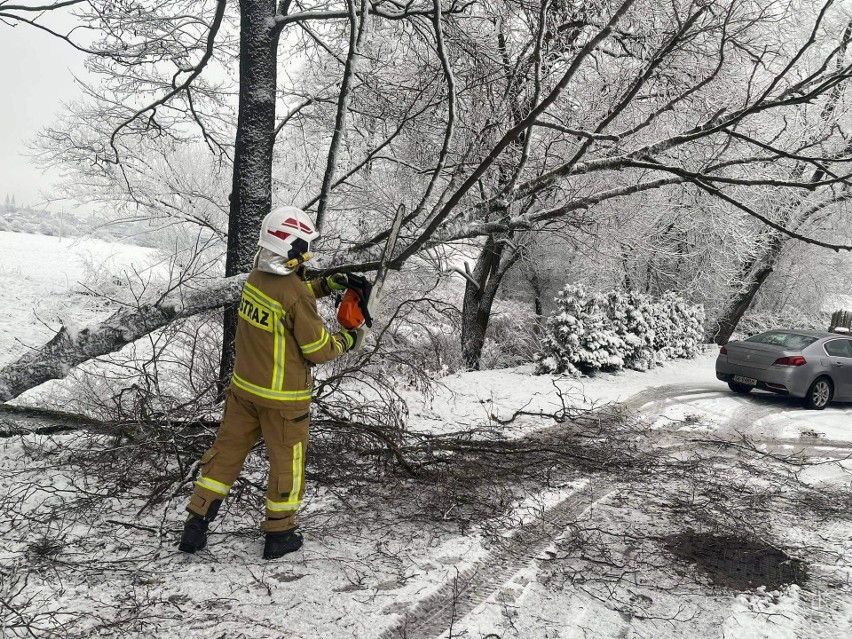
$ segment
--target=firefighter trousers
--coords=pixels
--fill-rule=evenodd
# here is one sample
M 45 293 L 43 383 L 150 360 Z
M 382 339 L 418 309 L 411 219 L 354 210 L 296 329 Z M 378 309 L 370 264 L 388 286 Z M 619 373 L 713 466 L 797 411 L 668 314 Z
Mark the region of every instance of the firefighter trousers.
M 200 474 L 187 510 L 192 513 L 212 519 L 240 472 L 246 457 L 262 434 L 270 461 L 266 505 L 266 519 L 260 527 L 267 532 L 283 531 L 296 527 L 296 513 L 299 508 L 304 490 L 304 466 L 310 418 L 310 413 L 293 418 L 289 412 L 258 405 L 229 391 L 227 396 L 222 422 L 213 445 L 202 457 Z

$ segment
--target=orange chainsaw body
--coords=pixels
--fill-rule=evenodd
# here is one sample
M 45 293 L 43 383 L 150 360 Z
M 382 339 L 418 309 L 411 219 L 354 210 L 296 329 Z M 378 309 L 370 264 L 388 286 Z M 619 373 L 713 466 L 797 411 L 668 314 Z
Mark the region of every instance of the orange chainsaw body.
M 353 330 L 361 327 L 367 322 L 361 306 L 365 303 L 357 291 L 349 288 L 346 292 L 337 310 L 337 319 L 339 324 L 344 328 L 348 330 Z

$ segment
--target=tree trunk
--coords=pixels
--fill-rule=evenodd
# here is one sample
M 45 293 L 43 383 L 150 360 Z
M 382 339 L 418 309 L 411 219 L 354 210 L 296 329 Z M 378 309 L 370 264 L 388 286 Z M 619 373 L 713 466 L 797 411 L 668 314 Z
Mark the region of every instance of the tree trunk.
M 533 293 L 534 310 L 539 322 L 543 322 L 543 287 L 540 276 L 536 268 L 533 264 L 530 268 L 529 280 Z
M 780 256 L 785 243 L 784 238 L 778 233 L 773 233 L 762 255 L 751 262 L 747 268 L 748 276 L 746 281 L 714 324 L 708 331 L 707 338 L 719 345 L 726 344 L 737 327 L 739 322 L 751 304 L 764 282 L 772 272 Z
M 470 370 L 479 370 L 484 342 L 494 300 L 505 272 L 501 267 L 501 260 L 505 245 L 492 235 L 479 255 L 472 275 L 479 287 L 468 281 L 466 285 L 462 315 L 462 332 L 461 339 L 463 359 L 466 368 Z
M 232 190 L 230 201 L 226 266 L 226 278 L 250 271 L 262 220 L 271 208 L 271 180 L 275 123 L 278 30 L 274 28 L 276 0 L 240 0 L 240 87 Z M 237 320 L 237 306 L 236 302 L 225 309 L 223 343 L 220 364 L 220 389 L 224 388 L 233 370 L 234 358 L 234 342 Z
M 536 264 L 534 263 L 530 265 L 529 274 L 529 280 L 533 295 L 533 303 L 536 316 L 536 324 L 534 328 L 534 334 L 538 339 L 542 335 L 545 324 L 543 301 L 544 287 L 539 273 Z
M 724 313 L 717 322 L 714 340 L 716 344 L 723 345 L 728 342 L 742 317 L 748 309 L 761 286 L 773 270 L 773 266 L 767 265 L 754 273 L 753 277 L 732 301 Z
M 471 370 L 479 370 L 482 352 L 489 318 L 480 312 L 475 288 L 468 282 L 466 286 L 464 304 L 462 314 L 462 333 L 461 340 L 463 361 L 466 369 Z

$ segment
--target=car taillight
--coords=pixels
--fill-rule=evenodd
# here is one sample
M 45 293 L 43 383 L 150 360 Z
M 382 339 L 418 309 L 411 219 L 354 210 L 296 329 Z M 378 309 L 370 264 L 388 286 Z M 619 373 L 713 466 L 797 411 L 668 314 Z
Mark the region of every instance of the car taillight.
M 720 350 L 720 355 L 727 355 L 728 353 L 726 346 L 722 346 Z
M 777 359 L 773 364 L 775 366 L 789 366 L 796 367 L 804 365 L 807 363 L 804 357 L 800 356 L 791 356 Z

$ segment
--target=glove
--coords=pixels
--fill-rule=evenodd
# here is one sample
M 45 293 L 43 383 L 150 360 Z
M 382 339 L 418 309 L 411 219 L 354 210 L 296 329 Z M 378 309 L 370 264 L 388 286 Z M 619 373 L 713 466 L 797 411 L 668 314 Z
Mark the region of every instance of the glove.
M 348 288 L 348 284 L 349 276 L 344 273 L 337 273 L 327 277 L 325 281 L 330 291 L 340 291 Z
M 341 329 L 340 333 L 343 335 L 347 353 L 360 351 L 363 347 L 366 336 L 369 330 L 365 325 L 356 329 L 349 330 L 347 329 Z
M 344 273 L 336 273 L 327 277 L 325 281 L 328 287 L 332 291 L 339 291 L 349 289 L 354 289 L 360 292 L 368 291 L 368 281 L 364 276 L 353 273 L 348 274 Z

